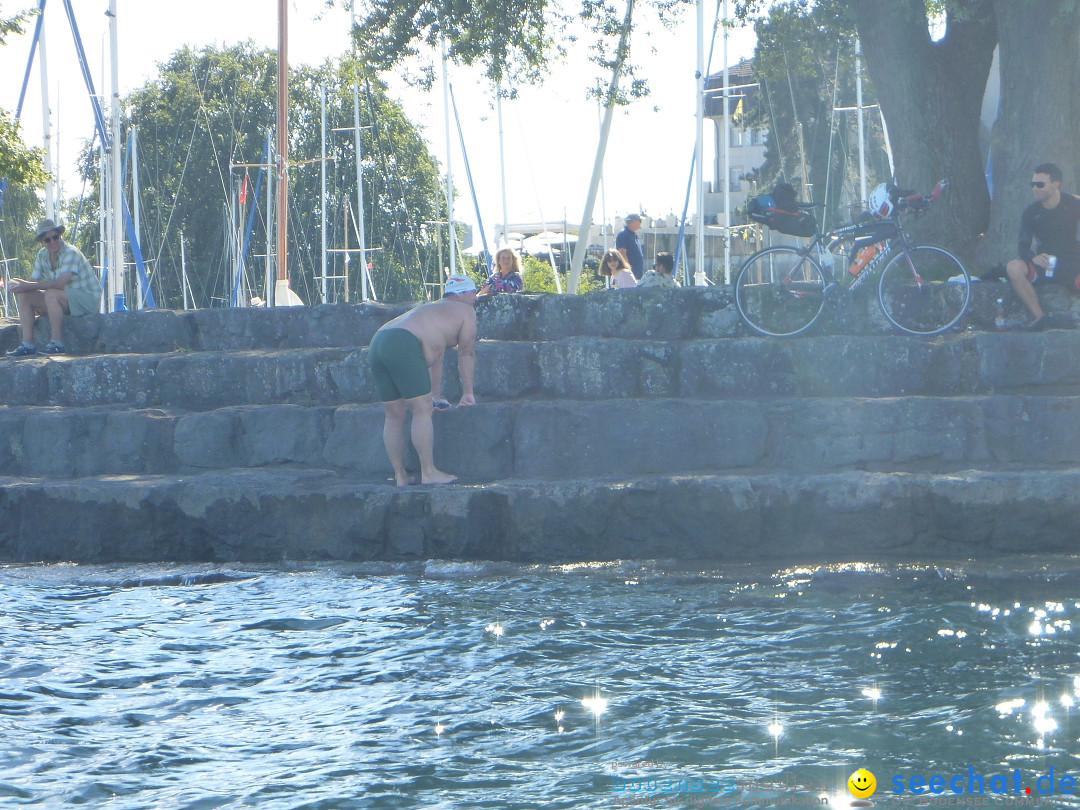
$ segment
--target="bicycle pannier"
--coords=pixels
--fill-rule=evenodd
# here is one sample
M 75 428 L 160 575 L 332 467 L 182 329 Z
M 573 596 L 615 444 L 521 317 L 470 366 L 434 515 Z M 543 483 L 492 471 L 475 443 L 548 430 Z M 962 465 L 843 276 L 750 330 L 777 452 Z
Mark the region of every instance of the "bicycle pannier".
M 812 237 L 817 229 L 816 218 L 811 210 L 798 210 L 795 205 L 795 190 L 790 184 L 782 183 L 775 187 L 772 194 L 764 194 L 753 198 L 748 202 L 747 211 L 749 218 L 783 234 L 802 237 Z

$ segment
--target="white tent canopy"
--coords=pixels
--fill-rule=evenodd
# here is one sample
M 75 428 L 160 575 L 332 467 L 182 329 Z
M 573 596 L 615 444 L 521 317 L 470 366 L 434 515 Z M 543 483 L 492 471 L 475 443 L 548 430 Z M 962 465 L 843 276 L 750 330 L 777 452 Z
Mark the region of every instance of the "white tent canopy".
M 563 249 L 570 245 L 576 244 L 577 234 L 545 231 L 522 240 L 521 249 L 530 254 L 550 253 L 552 249 Z

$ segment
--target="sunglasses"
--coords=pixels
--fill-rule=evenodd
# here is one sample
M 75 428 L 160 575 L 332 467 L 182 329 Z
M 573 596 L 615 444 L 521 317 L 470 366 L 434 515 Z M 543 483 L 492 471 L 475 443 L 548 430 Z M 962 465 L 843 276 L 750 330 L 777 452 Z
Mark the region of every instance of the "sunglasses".
M 1031 187 L 1037 189 L 1043 189 L 1046 185 L 1045 181 L 1031 181 Z
M 43 237 L 41 241 L 45 244 L 49 244 L 53 241 L 57 241 L 61 238 L 59 234 L 55 234 L 55 235 Z

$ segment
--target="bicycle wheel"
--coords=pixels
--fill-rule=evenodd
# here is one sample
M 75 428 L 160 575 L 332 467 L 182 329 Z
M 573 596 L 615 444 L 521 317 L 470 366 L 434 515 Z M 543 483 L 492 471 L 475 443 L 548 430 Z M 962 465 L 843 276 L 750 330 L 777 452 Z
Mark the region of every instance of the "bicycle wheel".
M 899 329 L 910 334 L 925 336 L 940 334 L 955 325 L 964 315 L 970 302 L 971 290 L 970 276 L 959 259 L 941 247 L 922 245 L 898 253 L 890 259 L 882 273 L 879 285 L 879 300 L 883 311 L 888 320 Z
M 825 277 L 819 265 L 811 257 L 802 255 L 794 248 L 781 246 L 765 249 L 750 256 L 743 264 L 735 285 L 735 298 L 739 313 L 748 326 L 759 334 L 774 337 L 791 337 L 802 333 L 814 324 L 824 307 Z

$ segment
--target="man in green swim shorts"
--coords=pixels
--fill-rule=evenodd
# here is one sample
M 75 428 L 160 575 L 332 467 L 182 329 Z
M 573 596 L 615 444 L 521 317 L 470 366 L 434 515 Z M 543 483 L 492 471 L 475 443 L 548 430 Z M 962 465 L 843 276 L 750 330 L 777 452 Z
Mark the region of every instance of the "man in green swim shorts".
M 459 404 L 463 406 L 474 405 L 473 381 L 475 361 L 476 319 L 474 307 L 477 293 L 475 283 L 465 275 L 454 275 L 447 280 L 441 301 L 421 305 L 384 324 L 373 336 L 368 349 L 368 361 L 378 396 L 384 407 L 383 439 L 398 487 L 410 483 L 404 465 L 406 410 L 412 413 L 411 438 L 420 461 L 422 484 L 452 483 L 457 477 L 436 469 L 433 459 L 433 395 L 441 400 L 442 361 L 446 348 L 458 347 L 458 365 L 463 391 Z

